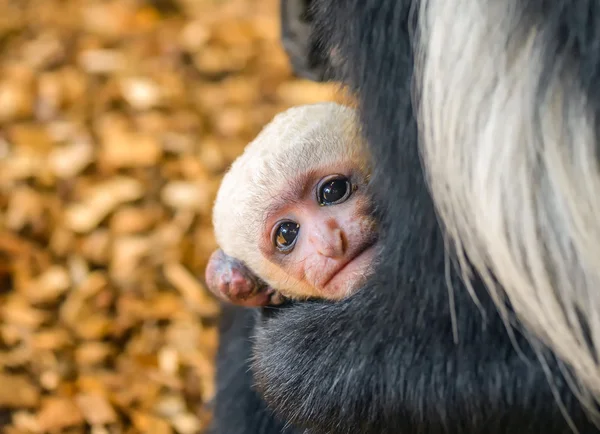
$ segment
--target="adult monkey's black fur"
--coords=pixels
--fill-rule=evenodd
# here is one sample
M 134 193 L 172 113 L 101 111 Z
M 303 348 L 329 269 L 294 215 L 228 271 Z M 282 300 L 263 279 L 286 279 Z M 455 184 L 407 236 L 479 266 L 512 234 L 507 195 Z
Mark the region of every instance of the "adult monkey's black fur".
M 222 333 L 214 430 L 217 434 L 276 434 L 289 424 L 298 428 L 289 432 L 338 433 L 491 433 L 569 433 L 574 425 L 580 432 L 597 432 L 560 376 L 556 361 L 546 354 L 546 360 L 553 375 L 552 388 L 533 350 L 517 332 L 512 341 L 484 289 L 474 282 L 485 317 L 452 271 L 453 297 L 448 292 L 443 239 L 426 185 L 419 157 L 415 119 L 411 98 L 411 83 L 414 61 L 409 35 L 410 1 L 397 0 L 313 0 L 311 44 L 302 45 L 322 59 L 333 49 L 338 60 L 332 73 L 356 92 L 365 130 L 375 159 L 374 192 L 383 220 L 384 259 L 375 278 L 356 296 L 339 304 L 298 303 L 285 309 L 257 313 L 233 308 L 227 315 L 234 322 Z M 564 14 L 559 27 L 562 36 L 584 27 L 587 1 L 519 2 L 530 6 L 523 14 L 525 20 L 543 20 L 550 9 L 582 7 L 581 14 Z M 252 367 L 259 395 L 252 389 L 248 358 L 254 336 Z M 294 64 L 310 69 L 310 63 L 294 60 Z M 265 402 L 272 408 L 282 422 L 277 422 Z M 453 322 L 451 299 L 456 307 Z M 569 418 L 559 408 L 559 400 Z

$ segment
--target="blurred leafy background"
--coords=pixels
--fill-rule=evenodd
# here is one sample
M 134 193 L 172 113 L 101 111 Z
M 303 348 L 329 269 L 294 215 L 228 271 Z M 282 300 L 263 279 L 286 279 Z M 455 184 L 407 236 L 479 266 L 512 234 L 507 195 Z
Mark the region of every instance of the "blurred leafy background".
M 218 341 L 216 325 L 220 308 L 203 286 L 204 266 L 215 245 L 211 224 L 211 206 L 222 173 L 243 148 L 276 113 L 293 105 L 337 99 L 336 87 L 294 79 L 279 40 L 278 0 L 0 0 L 0 426 L 3 433 L 202 433 L 210 420 L 210 401 L 214 394 L 214 357 Z

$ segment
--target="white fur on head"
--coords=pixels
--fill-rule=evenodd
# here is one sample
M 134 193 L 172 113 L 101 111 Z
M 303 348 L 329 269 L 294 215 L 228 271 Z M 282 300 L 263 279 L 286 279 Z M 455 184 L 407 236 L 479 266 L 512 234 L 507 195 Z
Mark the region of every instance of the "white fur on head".
M 336 103 L 328 102 L 295 107 L 277 115 L 244 150 L 243 154 L 236 159 L 222 181 L 213 210 L 213 223 L 217 243 L 225 253 L 242 261 L 259 276 L 266 280 L 266 262 L 258 249 L 260 237 L 263 233 L 265 216 L 272 202 L 273 195 L 284 191 L 298 174 L 343 161 L 352 161 L 361 166 L 367 166 L 368 160 L 357 129 L 358 123 L 353 109 Z
M 548 43 L 552 37 L 543 24 L 523 19 L 513 0 L 424 0 L 421 4 L 416 49 L 418 60 L 415 72 L 424 162 L 429 175 L 432 194 L 444 227 L 461 259 L 467 276 L 466 258 L 483 277 L 501 309 L 507 298 L 524 324 L 573 368 L 577 376 L 596 398 L 600 397 L 600 261 L 600 174 L 598 166 L 598 144 L 593 117 L 585 95 L 574 76 L 573 61 L 563 52 L 551 52 Z

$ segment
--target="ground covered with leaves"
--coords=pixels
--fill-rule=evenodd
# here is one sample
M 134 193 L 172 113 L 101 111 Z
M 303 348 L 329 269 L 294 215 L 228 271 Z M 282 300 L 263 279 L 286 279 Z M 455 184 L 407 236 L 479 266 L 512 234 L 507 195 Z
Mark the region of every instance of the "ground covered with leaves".
M 3 433 L 201 433 L 210 420 L 210 401 L 214 393 L 214 357 L 218 340 L 216 324 L 220 308 L 203 286 L 204 266 L 215 244 L 210 221 L 211 206 L 222 173 L 243 148 L 276 113 L 290 106 L 335 98 L 335 87 L 294 80 L 279 40 L 278 0 L 0 0 L 0 424 Z

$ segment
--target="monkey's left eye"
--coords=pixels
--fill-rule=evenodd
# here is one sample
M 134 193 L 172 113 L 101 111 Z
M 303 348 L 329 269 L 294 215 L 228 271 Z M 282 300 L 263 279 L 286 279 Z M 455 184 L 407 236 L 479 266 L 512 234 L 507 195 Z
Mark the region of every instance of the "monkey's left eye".
M 295 222 L 291 221 L 284 221 L 277 227 L 274 233 L 274 243 L 277 249 L 283 252 L 288 252 L 294 247 L 299 233 L 300 225 Z
M 317 200 L 320 205 L 325 206 L 338 204 L 343 202 L 348 199 L 352 191 L 352 187 L 348 178 L 340 175 L 335 175 L 337 176 L 325 179 L 319 186 L 317 190 Z

